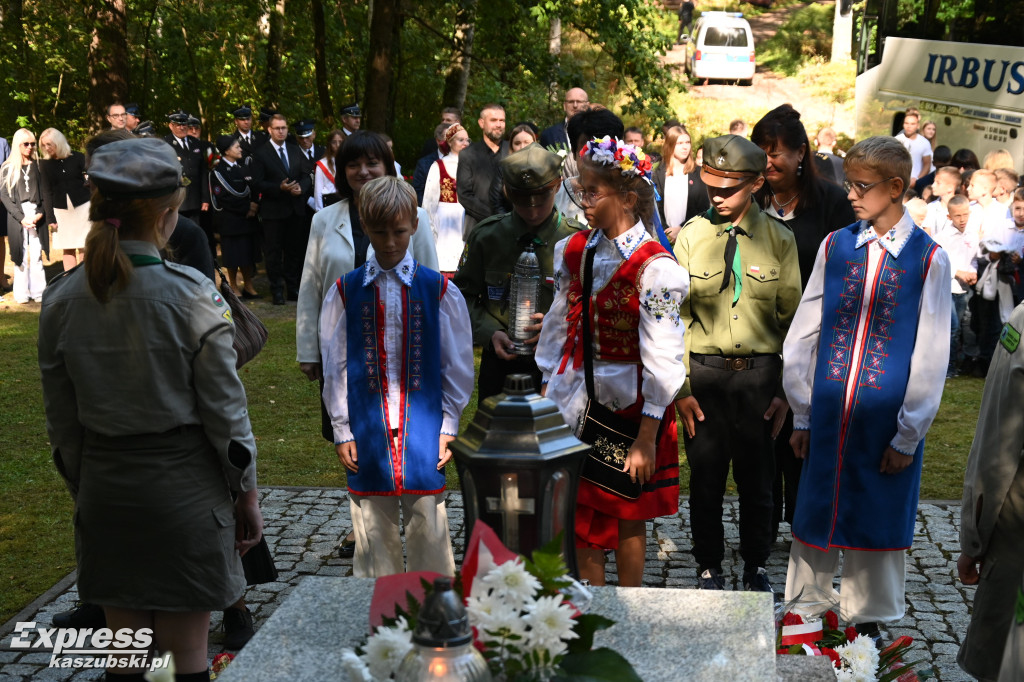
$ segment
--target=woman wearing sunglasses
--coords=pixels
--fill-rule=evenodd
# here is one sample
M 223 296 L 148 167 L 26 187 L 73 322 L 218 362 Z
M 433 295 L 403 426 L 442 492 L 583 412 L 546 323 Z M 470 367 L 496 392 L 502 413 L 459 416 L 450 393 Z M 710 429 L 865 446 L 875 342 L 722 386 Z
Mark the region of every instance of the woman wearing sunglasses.
M 14 269 L 13 293 L 16 303 L 24 304 L 32 300 L 40 302 L 46 283 L 42 260 L 42 252 L 49 254 L 48 232 L 43 228 L 44 212 L 40 189 L 40 178 L 36 150 L 36 138 L 31 131 L 21 127 L 13 136 L 11 154 L 0 168 L 0 199 L 8 212 L 7 228 L 11 259 Z

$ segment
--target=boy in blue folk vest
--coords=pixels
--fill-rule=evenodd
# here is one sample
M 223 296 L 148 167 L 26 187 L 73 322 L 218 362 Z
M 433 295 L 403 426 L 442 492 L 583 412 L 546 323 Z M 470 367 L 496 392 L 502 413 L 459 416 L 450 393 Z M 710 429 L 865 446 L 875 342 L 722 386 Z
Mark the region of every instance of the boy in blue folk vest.
M 844 160 L 845 188 L 858 222 L 829 234 L 819 249 L 814 268 L 784 344 L 783 385 L 794 413 L 793 450 L 804 461 L 795 512 L 785 600 L 813 597 L 812 586 L 836 597 L 832 587 L 841 549 L 845 553 L 839 597 L 841 612 L 861 632 L 880 642 L 878 622 L 895 622 L 905 614 L 905 551 L 913 542 L 922 467 L 924 437 L 937 412 L 942 395 L 949 352 L 948 337 L 951 319 L 949 256 L 907 215 L 901 201 L 911 173 L 911 155 L 894 138 L 872 137 L 855 145 Z
M 417 228 L 417 201 L 413 188 L 399 178 L 385 176 L 367 183 L 360 192 L 359 215 L 372 248 L 364 265 L 343 276 L 326 294 L 320 319 L 321 348 L 325 382 L 323 395 L 332 423 L 338 457 L 347 470 L 352 522 L 355 536 L 354 576 L 377 577 L 405 571 L 398 513 L 403 515 L 409 572 L 427 570 L 453 576 L 455 569 L 445 506 L 445 466 L 452 455 L 447 445 L 456 437 L 460 417 L 472 393 L 474 374 L 471 330 L 467 307 L 460 291 L 440 274 L 417 263 L 408 251 L 409 240 Z

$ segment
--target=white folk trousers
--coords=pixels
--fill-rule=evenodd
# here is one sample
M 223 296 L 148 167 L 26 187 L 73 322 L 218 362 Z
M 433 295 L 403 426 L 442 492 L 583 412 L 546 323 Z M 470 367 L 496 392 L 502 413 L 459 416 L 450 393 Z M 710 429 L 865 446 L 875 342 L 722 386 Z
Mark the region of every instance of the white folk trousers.
M 808 546 L 794 538 L 791 548 L 785 592 L 785 599 L 788 603 L 803 594 L 803 599 L 815 599 L 817 595 L 824 595 L 839 601 L 840 616 L 851 623 L 880 622 L 896 622 L 905 615 L 906 550 L 878 551 L 843 550 L 843 570 L 838 594 L 833 587 L 833 579 L 838 569 L 840 550 L 834 548 L 826 552 Z M 799 607 L 794 610 L 800 613 Z
M 445 502 L 446 492 L 434 495 L 362 496 L 350 493 L 350 509 L 356 545 L 353 563 L 354 577 L 378 577 L 405 572 L 400 524 L 400 511 L 404 522 L 408 571 L 432 571 L 448 576 L 456 574 Z

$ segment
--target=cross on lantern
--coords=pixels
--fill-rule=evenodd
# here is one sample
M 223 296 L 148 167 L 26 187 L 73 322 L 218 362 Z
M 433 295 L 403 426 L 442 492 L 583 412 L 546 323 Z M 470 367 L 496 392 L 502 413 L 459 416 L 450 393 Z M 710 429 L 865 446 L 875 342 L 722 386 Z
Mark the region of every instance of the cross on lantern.
M 519 498 L 518 473 L 506 473 L 501 476 L 501 498 L 490 497 L 484 498 L 489 513 L 502 513 L 503 541 L 506 546 L 514 551 L 519 552 L 519 527 L 518 516 L 522 514 L 535 514 L 535 500 L 531 498 Z

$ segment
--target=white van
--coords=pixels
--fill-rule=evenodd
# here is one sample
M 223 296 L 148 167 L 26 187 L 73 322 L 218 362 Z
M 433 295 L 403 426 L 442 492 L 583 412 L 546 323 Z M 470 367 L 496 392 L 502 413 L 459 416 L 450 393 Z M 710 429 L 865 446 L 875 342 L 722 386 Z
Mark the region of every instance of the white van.
M 710 79 L 735 80 L 747 86 L 752 83 L 756 66 L 754 40 L 750 25 L 740 12 L 705 11 L 700 15 L 686 45 L 686 70 L 695 81 Z
M 936 123 L 936 143 L 948 146 L 953 151 L 962 148 L 974 150 L 980 161 L 990 150 L 1007 149 L 1016 161 L 1016 171 L 1024 169 L 1024 48 L 994 45 L 935 41 L 890 37 L 885 40 L 881 63 L 856 77 L 856 126 L 858 140 L 874 135 L 892 135 L 900 131 L 905 110 L 912 106 L 920 110 L 921 122 L 930 121 Z

